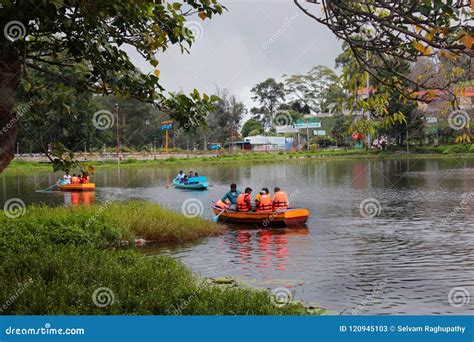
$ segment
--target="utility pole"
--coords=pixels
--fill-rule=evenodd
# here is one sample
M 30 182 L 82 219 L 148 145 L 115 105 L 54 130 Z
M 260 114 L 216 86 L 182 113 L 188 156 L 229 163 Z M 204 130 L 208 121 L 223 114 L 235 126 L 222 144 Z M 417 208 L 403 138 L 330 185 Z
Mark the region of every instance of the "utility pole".
M 116 129 L 116 140 L 117 158 L 118 164 L 120 164 L 120 143 L 120 139 L 119 120 L 119 105 L 120 104 L 116 103 L 116 114 L 117 118 Z
M 307 151 L 311 150 L 310 149 L 309 144 L 309 120 L 307 117 L 306 121 L 306 125 L 307 137 Z
M 369 101 L 370 93 L 370 75 L 368 69 L 369 52 L 367 49 L 366 53 L 367 69 L 367 77 L 366 81 L 367 93 L 367 102 Z M 371 132 L 368 132 L 367 137 L 368 148 L 370 149 L 370 148 L 372 144 L 372 137 L 370 133 Z M 372 120 L 371 119 L 371 115 L 370 111 L 368 111 L 367 116 L 368 121 Z
M 408 123 L 406 123 L 406 142 L 407 156 L 409 153 L 409 138 L 408 127 Z

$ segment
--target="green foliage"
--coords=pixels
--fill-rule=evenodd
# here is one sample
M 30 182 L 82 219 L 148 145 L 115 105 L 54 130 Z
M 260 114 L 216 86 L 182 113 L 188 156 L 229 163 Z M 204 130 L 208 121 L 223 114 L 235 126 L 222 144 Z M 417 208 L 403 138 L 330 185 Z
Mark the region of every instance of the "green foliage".
M 160 93 L 163 89 L 159 83 L 159 72 L 148 75 L 142 74 L 131 62 L 128 55 L 121 48 L 126 44 L 132 46 L 153 66 L 159 65 L 154 54 L 167 50 L 170 45 L 178 45 L 184 52 L 191 46 L 195 38 L 190 30 L 185 25 L 188 14 L 198 12 L 208 18 L 223 12 L 223 7 L 214 0 L 187 1 L 177 7 L 160 1 L 145 2 L 141 1 L 111 1 L 100 0 L 92 2 L 72 1 L 62 2 L 48 0 L 40 2 L 30 1 L 9 1 L 4 3 L 0 16 L 0 21 L 8 21 L 14 18 L 23 24 L 28 38 L 23 37 L 4 46 L 7 55 L 25 58 L 25 67 L 41 71 L 46 65 L 56 65 L 61 67 L 60 74 L 56 74 L 58 78 L 67 78 L 68 67 L 72 64 L 83 62 L 87 67 L 82 81 L 77 86 L 86 86 L 101 94 L 113 93 L 125 97 L 136 97 L 146 101 L 165 100 Z
M 346 139 L 347 141 L 350 136 L 349 131 L 350 123 L 349 119 L 345 117 L 342 115 L 337 115 L 335 121 L 334 125 L 331 131 L 336 143 L 336 145 L 341 146 L 346 144 Z
M 253 135 L 258 135 L 263 133 L 263 128 L 261 123 L 255 119 L 248 119 L 244 124 L 241 131 L 241 136 L 245 137 Z
M 282 82 L 278 82 L 272 78 L 268 78 L 268 79 L 256 85 L 250 90 L 253 94 L 252 99 L 257 102 L 258 102 L 260 107 L 255 107 L 251 109 L 254 119 L 258 120 L 262 125 L 264 129 L 268 129 L 272 126 L 275 115 L 280 104 L 284 101 L 286 94 L 284 85 Z
M 5 100 L 8 104 L 0 114 L 0 122 L 8 120 L 14 99 L 14 95 L 21 74 L 25 103 L 38 97 L 49 107 L 45 109 L 33 108 L 33 121 L 38 122 L 46 112 L 49 120 L 64 121 L 52 126 L 62 130 L 58 138 L 65 137 L 68 145 L 78 147 L 74 138 L 89 136 L 91 108 L 90 92 L 106 95 L 113 94 L 122 98 L 133 98 L 153 104 L 179 123 L 184 124 L 191 117 L 205 126 L 204 118 L 218 99 L 195 91 L 188 96 L 182 94 L 166 93 L 160 82 L 160 69 L 155 69 L 151 74 L 145 74 L 138 70 L 124 50 L 125 46 L 135 48 L 138 53 L 155 68 L 159 65 L 156 55 L 167 50 L 172 45 L 178 45 L 182 52 L 187 52 L 195 39 L 193 32 L 186 26 L 187 17 L 197 14 L 201 21 L 223 13 L 224 8 L 215 0 L 190 0 L 172 4 L 160 1 L 110 1 L 106 0 L 88 1 L 59 1 L 47 0 L 39 2 L 32 0 L 20 1 L 4 1 L 0 15 L 0 25 L 7 30 L 15 19 L 12 31 L 0 36 L 0 77 L 9 79 L 9 94 Z M 7 166 L 12 157 L 17 130 L 12 128 L 0 143 L 0 148 L 6 152 L 0 158 L 0 170 Z M 54 84 L 52 88 L 42 85 L 35 73 L 46 74 Z M 40 144 L 44 152 L 47 142 L 40 140 Z M 110 131 L 103 136 L 110 139 Z M 21 65 L 22 73 L 16 71 Z M 40 137 L 45 132 L 39 132 Z
M 294 101 L 301 101 L 304 105 L 309 107 L 314 112 L 336 112 L 341 110 L 341 101 L 344 95 L 340 86 L 338 78 L 334 71 L 327 67 L 318 64 L 305 74 L 283 75 L 287 94 Z

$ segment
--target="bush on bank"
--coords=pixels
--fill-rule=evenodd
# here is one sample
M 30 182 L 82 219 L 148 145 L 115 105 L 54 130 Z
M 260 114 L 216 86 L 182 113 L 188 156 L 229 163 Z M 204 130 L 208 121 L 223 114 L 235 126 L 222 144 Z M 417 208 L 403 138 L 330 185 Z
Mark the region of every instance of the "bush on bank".
M 204 237 L 220 234 L 223 230 L 222 226 L 201 218 L 187 218 L 178 213 L 144 201 L 130 201 L 99 204 L 89 206 L 71 207 L 52 207 L 34 205 L 26 208 L 23 216 L 13 219 L 7 217 L 4 212 L 0 212 L 0 250 L 6 250 L 19 251 L 38 247 L 48 244 L 91 245 L 100 248 L 119 246 L 122 239 L 132 242 L 136 238 L 142 238 L 146 240 L 157 242 L 179 242 L 192 241 Z

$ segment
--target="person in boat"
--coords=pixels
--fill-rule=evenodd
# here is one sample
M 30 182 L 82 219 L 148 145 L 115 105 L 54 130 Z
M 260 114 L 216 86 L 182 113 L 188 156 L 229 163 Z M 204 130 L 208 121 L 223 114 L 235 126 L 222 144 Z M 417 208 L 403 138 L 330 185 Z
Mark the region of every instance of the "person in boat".
M 255 198 L 255 202 L 256 202 L 260 200 L 260 195 L 261 197 L 262 192 L 269 195 L 269 189 L 265 187 L 261 189 L 257 194 Z
M 273 210 L 273 206 L 271 196 L 270 196 L 268 188 L 262 188 L 262 189 L 259 193 L 255 199 L 255 208 L 257 212 L 272 212 Z
M 182 184 L 188 184 L 188 176 L 186 175 L 184 175 L 183 178 L 182 178 L 178 181 Z
M 86 184 L 90 182 L 90 178 L 88 172 L 83 171 L 80 179 L 80 183 Z
M 251 196 L 252 189 L 249 187 L 247 187 L 244 192 L 244 193 L 239 194 L 238 198 L 237 199 L 237 210 L 240 212 L 248 212 L 252 211 Z
M 66 185 L 67 184 L 71 184 L 71 174 L 70 176 L 69 171 L 65 171 L 65 174 L 64 175 L 61 183 Z
M 230 203 L 228 207 L 228 209 L 232 211 L 236 211 L 237 209 L 237 202 L 238 196 L 242 193 L 238 190 L 237 189 L 237 185 L 233 182 L 230 186 L 230 191 L 225 194 L 221 199 L 222 203 L 223 202 L 229 201 Z
M 192 178 L 196 176 L 195 175 L 193 171 L 191 169 L 189 172 L 188 178 Z
M 189 184 L 197 184 L 200 182 L 196 181 L 192 181 L 194 182 L 190 182 Z M 198 173 L 197 172 L 193 174 L 195 175 L 192 177 L 195 177 L 193 178 L 198 177 Z
M 288 209 L 289 203 L 288 198 L 286 192 L 282 191 L 279 187 L 275 187 L 274 189 L 273 210 L 274 211 L 284 211 Z
M 79 178 L 76 174 L 72 174 L 74 175 L 71 178 L 71 184 L 79 184 L 80 182 Z
M 178 173 L 178 174 L 175 179 L 178 181 L 182 181 L 180 180 L 184 178 L 184 174 L 182 170 Z

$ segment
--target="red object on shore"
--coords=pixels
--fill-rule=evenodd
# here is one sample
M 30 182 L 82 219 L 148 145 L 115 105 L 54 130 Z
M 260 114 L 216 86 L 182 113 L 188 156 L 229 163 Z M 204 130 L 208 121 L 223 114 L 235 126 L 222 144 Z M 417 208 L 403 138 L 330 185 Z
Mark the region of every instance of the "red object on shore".
M 366 137 L 365 136 L 364 134 L 355 132 L 355 133 L 352 134 L 352 139 L 355 140 L 362 140 Z

